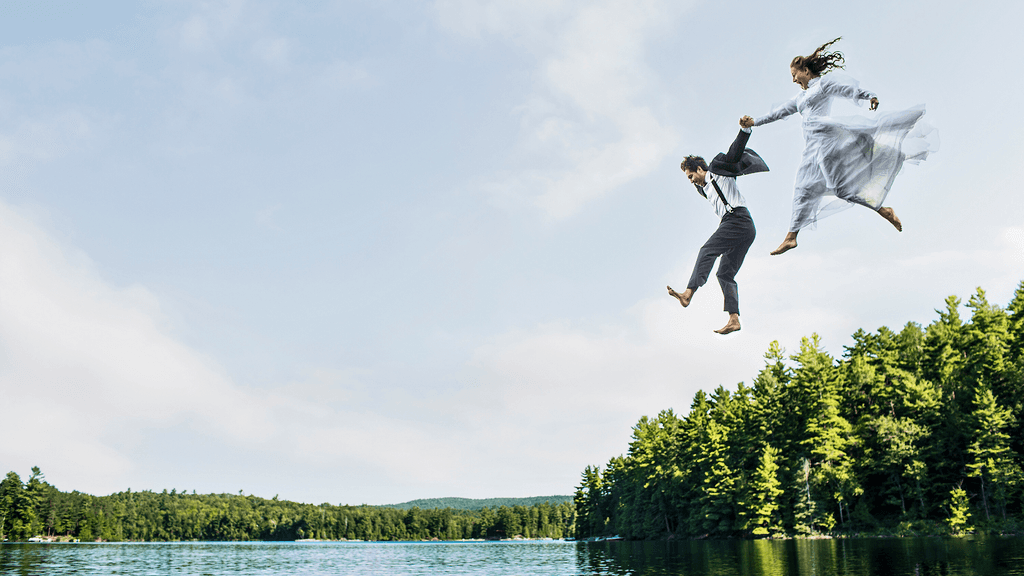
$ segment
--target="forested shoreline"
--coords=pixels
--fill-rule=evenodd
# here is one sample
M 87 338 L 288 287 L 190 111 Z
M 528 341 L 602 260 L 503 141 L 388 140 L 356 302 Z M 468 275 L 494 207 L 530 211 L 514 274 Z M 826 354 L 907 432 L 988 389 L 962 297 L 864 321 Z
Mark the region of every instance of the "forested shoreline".
M 401 503 L 382 506 L 406 510 L 415 507 L 422 509 L 437 509 L 451 508 L 457 510 L 480 510 L 484 508 L 498 509 L 502 506 L 513 507 L 517 505 L 527 507 L 546 502 L 553 505 L 573 502 L 573 495 L 565 496 L 554 495 L 548 496 L 509 498 L 495 498 L 473 499 L 453 497 L 443 498 L 419 499 Z
M 1020 532 L 1024 524 L 1021 459 L 1024 447 L 1024 281 L 1006 308 L 991 304 L 981 288 L 965 303 L 971 318 L 961 319 L 960 298 L 950 296 L 934 321 L 926 327 L 910 321 L 898 333 L 883 326 L 873 333 L 859 329 L 839 360 L 824 352 L 817 334 L 802 340 L 799 350 L 789 355 L 774 341 L 765 355 L 766 364 L 749 387 L 740 382 L 735 391 L 719 387 L 711 393 L 697 392 L 685 417 L 667 409 L 654 418 L 644 417 L 635 425 L 626 455 L 612 458 L 605 467 L 587 466 L 575 494 L 578 538 L 617 535 L 632 539 L 812 536 L 817 535 L 906 535 Z
M 0 541 L 23 541 L 39 536 L 52 539 L 90 541 L 184 541 L 295 540 L 299 539 L 387 541 L 521 538 L 562 538 L 572 535 L 574 514 L 572 503 L 540 503 L 529 506 L 502 506 L 472 511 L 449 508 L 407 509 L 374 506 L 316 505 L 238 494 L 200 494 L 171 491 L 120 492 L 106 496 L 94 496 L 78 492 L 63 492 L 46 482 L 40 468 L 34 468 L 28 480 L 24 483 L 16 472 L 10 472 L 0 483 Z

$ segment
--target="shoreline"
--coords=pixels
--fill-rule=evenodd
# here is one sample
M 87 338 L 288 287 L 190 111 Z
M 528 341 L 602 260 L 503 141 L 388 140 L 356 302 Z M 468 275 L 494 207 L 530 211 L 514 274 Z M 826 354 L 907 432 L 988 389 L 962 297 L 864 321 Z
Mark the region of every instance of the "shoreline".
M 737 538 L 672 538 L 652 540 L 628 540 L 620 537 L 577 539 L 569 538 L 514 538 L 492 539 L 466 539 L 444 540 L 440 539 L 418 540 L 338 540 L 316 539 L 282 540 L 152 540 L 145 541 L 137 540 L 110 541 L 100 540 L 83 542 L 79 539 L 71 538 L 58 539 L 34 538 L 22 541 L 1 541 L 0 545 L 9 544 L 195 544 L 199 543 L 214 544 L 237 544 L 241 543 L 264 544 L 309 544 L 332 543 L 387 544 L 450 544 L 455 543 L 552 542 L 596 544 L 611 542 L 665 542 L 735 541 L 739 542 L 803 540 L 899 539 L 967 539 L 991 537 L 1024 537 L 1024 533 L 982 533 L 970 533 L 958 535 L 946 534 L 908 534 L 902 535 L 880 534 L 806 535 L 751 539 Z

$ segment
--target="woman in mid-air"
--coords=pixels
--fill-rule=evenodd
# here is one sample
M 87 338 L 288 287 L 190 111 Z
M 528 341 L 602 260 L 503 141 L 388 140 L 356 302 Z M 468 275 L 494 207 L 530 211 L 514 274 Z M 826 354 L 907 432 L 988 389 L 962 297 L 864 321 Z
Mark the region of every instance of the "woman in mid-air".
M 873 209 L 901 232 L 903 225 L 892 209 L 882 205 L 895 177 L 905 161 L 915 163 L 926 158 L 929 151 L 921 133 L 911 135 L 914 142 L 904 142 L 925 111 L 923 105 L 903 111 L 881 115 L 873 120 L 862 117 L 830 118 L 832 102 L 838 97 L 857 101 L 868 100 L 872 111 L 878 109 L 879 101 L 876 94 L 860 89 L 857 80 L 837 74 L 826 76 L 832 70 L 845 67 L 842 52 L 825 50 L 842 38 L 837 38 L 817 48 L 811 56 L 796 56 L 790 66 L 793 81 L 803 89 L 794 98 L 757 119 L 746 117 L 740 123 L 745 127 L 763 125 L 800 112 L 806 146 L 796 176 L 790 229 L 782 244 L 770 254 L 777 255 L 796 247 L 798 232 L 834 210 L 857 204 Z M 828 204 L 822 201 L 827 194 L 840 199 Z

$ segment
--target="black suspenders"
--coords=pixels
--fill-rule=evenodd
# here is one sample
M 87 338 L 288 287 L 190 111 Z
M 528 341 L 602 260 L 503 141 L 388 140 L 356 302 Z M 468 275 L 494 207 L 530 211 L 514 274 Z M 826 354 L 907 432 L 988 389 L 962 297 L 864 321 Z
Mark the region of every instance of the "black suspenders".
M 709 178 L 727 212 L 728 213 L 732 213 L 734 209 L 728 202 L 725 197 L 717 182 Z M 698 187 L 698 191 L 706 198 L 708 198 L 704 192 L 702 187 Z
M 719 196 L 728 213 L 732 213 L 734 209 L 728 202 L 719 186 L 715 180 L 711 180 L 711 182 Z

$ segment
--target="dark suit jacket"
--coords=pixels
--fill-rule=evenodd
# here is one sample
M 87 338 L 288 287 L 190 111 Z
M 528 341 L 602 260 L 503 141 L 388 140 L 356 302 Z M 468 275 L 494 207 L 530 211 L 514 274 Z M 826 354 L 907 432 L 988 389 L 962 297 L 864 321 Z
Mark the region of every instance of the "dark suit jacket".
M 769 169 L 761 157 L 755 152 L 745 147 L 751 133 L 740 130 L 739 134 L 730 147 L 728 153 L 719 153 L 712 161 L 709 166 L 709 171 L 723 176 L 732 177 L 768 171 Z

